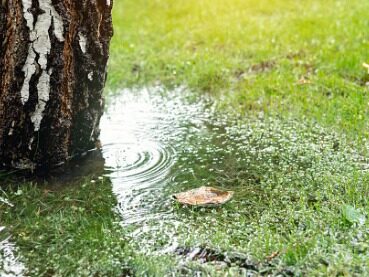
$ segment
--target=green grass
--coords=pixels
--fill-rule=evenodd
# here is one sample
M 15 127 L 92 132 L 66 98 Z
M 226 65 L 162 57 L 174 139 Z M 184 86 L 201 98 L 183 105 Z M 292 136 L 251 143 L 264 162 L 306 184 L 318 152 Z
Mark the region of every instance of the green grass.
M 7 231 L 16 242 L 27 268 L 32 276 L 96 276 L 118 276 L 126 271 L 124 267 L 128 261 L 129 253 L 122 230 L 115 222 L 117 218 L 113 212 L 113 208 L 116 202 L 111 192 L 111 187 L 109 181 L 99 181 L 93 184 L 88 178 L 79 184 L 74 184 L 54 191 L 46 186 L 42 186 L 30 183 L 19 186 L 3 186 L 0 196 L 15 206 L 10 206 L 0 201 L 0 224 L 7 226 Z
M 369 3 L 361 0 L 346 1 L 330 0 L 308 0 L 303 2 L 291 0 L 231 0 L 227 1 L 215 0 L 156 0 L 150 1 L 139 0 L 135 1 L 117 1 L 114 10 L 115 36 L 112 43 L 108 88 L 113 89 L 120 87 L 140 86 L 160 82 L 167 86 L 181 85 L 185 84 L 198 93 L 209 93 L 219 97 L 221 107 L 241 113 L 259 112 L 306 117 L 348 133 L 356 138 L 368 138 L 369 133 L 368 122 L 368 90 L 365 84 L 369 79 L 367 72 L 362 67 L 363 62 L 368 61 L 369 35 L 369 20 L 366 13 L 369 7 Z M 310 84 L 303 85 L 297 84 L 300 79 L 309 80 Z
M 135 226 L 119 226 L 120 219 L 113 209 L 117 204 L 108 179 L 90 178 L 59 188 L 33 184 L 3 185 L 0 194 L 0 223 L 7 226 L 6 233 L 0 233 L 0 241 L 10 234 L 31 276 L 121 276 L 127 274 L 138 276 L 182 276 L 193 276 L 198 272 L 212 276 L 244 276 L 244 271 L 236 264 L 219 268 L 210 262 L 202 263 L 175 259 L 182 257 L 173 253 L 161 254 L 155 252 L 170 244 L 174 236 L 180 247 L 190 250 L 200 246 L 228 256 L 247 257 L 252 265 L 260 272 L 272 274 L 292 274 L 298 276 L 367 276 L 369 272 L 368 256 L 369 216 L 369 172 L 361 170 L 365 161 L 356 148 L 347 143 L 345 138 L 317 125 L 284 120 L 249 117 L 246 122 L 237 120 L 215 125 L 219 131 L 204 132 L 202 136 L 191 136 L 185 145 L 189 148 L 178 148 L 178 161 L 172 171 L 180 173 L 167 187 L 159 201 L 170 202 L 169 194 L 206 184 L 235 191 L 235 198 L 225 206 L 210 208 L 184 208 L 175 204 L 170 217 L 177 222 L 175 227 L 172 220 L 149 220 L 145 222 L 147 231 L 134 236 Z M 223 162 L 214 166 L 214 157 Z M 271 260 L 267 258 L 274 253 L 279 254 Z M 196 152 L 187 151 L 196 147 Z
M 163 276 L 167 270 L 167 266 L 173 264 L 173 259 L 169 257 L 153 257 L 149 259 L 144 255 L 134 250 L 128 243 L 131 239 L 126 235 L 130 233 L 119 225 L 120 219 L 114 209 L 116 205 L 116 199 L 111 190 L 111 182 L 106 179 L 87 178 L 77 183 L 68 184 L 62 188 L 52 188 L 46 184 L 23 183 L 19 185 L 5 185 L 6 181 L 2 181 L 0 193 L 0 226 L 6 226 L 5 232 L 0 232 L 0 242 L 10 236 L 12 242 L 16 242 L 15 255 L 25 265 L 27 276 L 140 276 L 156 274 Z M 0 246 L 0 275 L 4 272 L 3 253 Z
M 367 171 L 363 171 L 363 161 L 357 149 L 349 145 L 345 139 L 330 130 L 316 125 L 270 118 L 259 119 L 251 117 L 244 121 L 225 124 L 228 133 L 221 135 L 216 132 L 210 134 L 210 138 L 206 135 L 196 136 L 178 156 L 179 161 L 172 170 L 180 174 L 168 186 L 167 194 L 163 201 L 172 193 L 198 187 L 202 185 L 210 185 L 236 192 L 234 199 L 224 206 L 217 208 L 190 208 L 176 207 L 174 217 L 179 223 L 175 229 L 170 221 L 158 222 L 154 220 L 146 223 L 152 228 L 137 238 L 137 249 L 155 241 L 155 245 L 148 249 L 160 249 L 163 242 L 170 242 L 171 237 L 176 237 L 180 246 L 191 249 L 201 246 L 227 255 L 246 256 L 250 258 L 250 263 L 256 265 L 258 273 L 263 272 L 272 276 L 288 272 L 296 276 L 367 276 L 369 272 L 368 256 L 369 250 L 367 242 L 369 225 L 368 218 L 369 175 Z M 238 264 L 220 269 L 209 263 L 186 264 L 189 276 L 194 276 L 196 271 L 208 273 L 212 276 L 244 276 Z M 279 253 L 271 262 L 267 259 L 274 253 Z M 214 166 L 215 157 L 223 162 Z M 211 141 L 215 139 L 219 139 L 214 148 Z M 178 269 L 163 265 L 170 271 Z M 196 149 L 193 153 L 185 149 Z

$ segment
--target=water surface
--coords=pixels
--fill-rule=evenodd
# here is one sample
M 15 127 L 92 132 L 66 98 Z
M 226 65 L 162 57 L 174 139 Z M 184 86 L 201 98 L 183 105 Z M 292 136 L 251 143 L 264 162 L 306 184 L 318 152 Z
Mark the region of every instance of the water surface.
M 16 245 L 12 242 L 11 237 L 6 231 L 6 227 L 0 226 L 0 276 L 5 277 L 15 277 L 24 276 L 25 271 L 25 267 L 19 258 L 18 253 Z M 0 197 L 0 201 L 4 204 L 12 206 L 10 202 Z
M 332 176 L 337 184 L 344 182 L 340 176 L 354 172 L 359 166 L 360 155 L 345 145 L 343 139 L 313 123 L 273 118 L 265 118 L 262 113 L 259 117 L 239 118 L 215 112 L 214 103 L 209 99 L 196 97 L 183 88 L 168 92 L 158 87 L 139 90 L 124 90 L 109 99 L 106 112 L 101 123 L 101 137 L 106 174 L 111 180 L 119 203 L 117 209 L 122 219 L 121 224 L 131 232 L 132 242 L 141 253 L 158 255 L 174 252 L 185 245 L 195 247 L 201 245 L 247 253 L 254 249 L 252 254 L 267 252 L 268 243 L 256 236 L 262 236 L 278 227 L 285 228 L 283 214 L 293 207 L 292 203 L 309 195 L 318 201 L 324 196 L 316 194 L 315 184 L 327 183 L 327 176 Z M 174 204 L 171 194 L 204 185 L 213 186 L 223 189 L 236 191 L 234 199 L 224 206 L 207 209 L 187 208 Z M 283 244 L 283 233 L 276 232 L 273 239 Z
M 365 174 L 368 162 L 345 138 L 312 122 L 301 122 L 285 118 L 258 116 L 242 117 L 218 112 L 213 101 L 209 98 L 197 96 L 184 88 L 167 91 L 159 87 L 137 90 L 123 90 L 108 98 L 106 111 L 101 122 L 102 153 L 93 152 L 97 157 L 76 165 L 77 173 L 73 176 L 87 176 L 93 171 L 97 177 L 111 180 L 113 192 L 117 199 L 116 209 L 125 235 L 124 239 L 135 253 L 126 258 L 138 260 L 143 274 L 149 272 L 171 272 L 175 276 L 193 276 L 202 271 L 211 276 L 229 274 L 233 276 L 259 273 L 288 275 L 285 266 L 299 259 L 304 260 L 305 256 L 297 257 L 293 255 L 307 255 L 305 243 L 310 237 L 326 236 L 325 240 L 332 239 L 330 228 L 336 224 L 343 224 L 339 209 L 348 195 L 358 195 L 349 189 L 362 186 L 365 191 Z M 172 198 L 172 194 L 205 185 L 235 191 L 234 198 L 224 206 L 205 208 L 195 208 L 178 205 Z M 5 228 L 0 228 L 0 258 L 0 276 L 22 276 L 24 269 L 17 256 L 17 250 Z M 272 264 L 266 257 L 284 250 L 290 246 L 292 254 L 281 259 L 277 256 Z M 311 253 L 322 250 L 320 245 L 313 245 L 308 241 Z M 162 271 L 147 271 L 159 263 Z M 64 186 L 69 182 L 66 176 L 57 185 Z M 333 242 L 332 247 L 323 251 L 336 253 Z M 322 234 L 321 225 L 326 229 Z M 8 275 L 1 272 L 2 267 Z M 349 185 L 354 181 L 355 186 Z
M 101 122 L 101 138 L 106 169 L 113 184 L 113 189 L 118 198 L 120 212 L 123 219 L 123 224 L 137 223 L 157 217 L 163 217 L 172 215 L 172 201 L 164 191 L 169 186 L 173 186 L 177 175 L 189 169 L 190 164 L 195 161 L 187 161 L 188 169 L 174 171 L 173 167 L 181 158 L 183 152 L 196 152 L 189 142 L 193 138 L 203 136 L 207 129 L 206 123 L 210 116 L 209 112 L 204 109 L 205 101 L 194 103 L 188 105 L 184 104 L 187 92 L 180 88 L 172 92 L 168 98 L 162 88 L 152 88 L 138 91 L 123 90 L 119 96 L 110 99 L 108 109 Z

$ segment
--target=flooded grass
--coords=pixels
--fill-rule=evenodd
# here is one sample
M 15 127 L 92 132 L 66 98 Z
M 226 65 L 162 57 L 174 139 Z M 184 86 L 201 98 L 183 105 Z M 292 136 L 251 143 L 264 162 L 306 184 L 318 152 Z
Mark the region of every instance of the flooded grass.
M 6 229 L 8 244 L 13 246 L 14 255 L 31 276 L 63 276 L 76 274 L 80 276 L 163 276 L 228 275 L 235 276 L 280 275 L 284 276 L 307 275 L 368 275 L 368 214 L 369 176 L 367 172 L 367 158 L 343 136 L 312 122 L 302 122 L 272 117 L 260 117 L 236 118 L 217 111 L 210 98 L 198 98 L 194 103 L 192 94 L 182 87 L 172 92 L 156 87 L 142 90 L 125 90 L 112 98 L 102 122 L 102 154 L 105 159 L 105 171 L 97 170 L 95 160 L 87 160 L 76 168 L 83 176 L 90 166 L 96 175 L 64 186 L 47 184 L 2 185 L 0 222 Z M 172 194 L 204 185 L 235 191 L 234 199 L 222 206 L 214 207 L 185 207 L 172 200 Z
M 251 257 L 256 267 L 255 274 L 313 274 L 317 272 L 352 274 L 356 273 L 357 268 L 351 266 L 352 260 L 362 263 L 366 256 L 356 252 L 352 244 L 365 246 L 365 239 L 358 242 L 354 237 L 367 234 L 365 221 L 348 220 L 343 210 L 348 206 L 362 219 L 366 216 L 369 189 L 366 168 L 367 159 L 356 149 L 346 141 L 345 137 L 311 122 L 301 122 L 270 117 L 236 119 L 214 111 L 211 104 L 205 99 L 196 103 L 178 104 L 186 98 L 184 92 L 170 94 L 168 103 L 154 88 L 150 93 L 137 94 L 133 97 L 128 96 L 128 91 L 117 97 L 111 107 L 115 112 L 115 105 L 121 109 L 120 115 L 113 112 L 114 121 L 129 119 L 134 125 L 122 125 L 126 136 L 139 129 L 145 140 L 159 141 L 162 147 L 175 148 L 172 159 L 176 161 L 160 180 L 140 189 L 140 180 L 129 179 L 128 194 L 115 190 L 118 196 L 123 225 L 129 224 L 133 248 L 146 255 L 161 256 L 172 256 L 176 249 L 210 249 L 219 253 L 230 253 Z M 174 193 L 202 186 L 207 185 L 235 191 L 235 198 L 223 207 L 207 208 L 196 208 L 184 207 L 174 203 L 170 196 Z M 219 268 L 210 264 L 176 256 L 180 272 L 185 266 L 187 274 L 193 275 L 200 270 L 222 273 L 240 270 L 241 276 L 244 269 L 236 264 Z M 152 106 L 146 106 L 146 116 L 135 116 L 128 107 L 143 99 Z M 122 187 L 119 178 L 112 178 L 113 187 Z M 274 253 L 278 253 L 271 263 L 267 259 Z M 364 272 L 368 270 L 364 262 L 359 268 Z M 114 137 L 124 141 L 123 131 L 121 136 Z M 338 251 L 337 245 L 346 245 Z M 144 113 L 138 109 L 137 114 Z
M 116 217 L 112 210 L 116 202 L 111 192 L 110 182 L 102 180 L 94 182 L 87 179 L 78 184 L 56 191 L 51 191 L 49 187 L 32 184 L 23 184 L 19 186 L 2 186 L 2 195 L 12 206 L 1 204 L 0 222 L 5 225 L 11 241 L 16 242 L 17 247 L 22 255 L 20 259 L 26 266 L 28 276 L 92 276 L 96 274 L 100 276 L 119 276 L 129 270 L 124 268 L 130 255 L 126 248 L 126 242 L 122 235 L 122 231 L 115 222 Z

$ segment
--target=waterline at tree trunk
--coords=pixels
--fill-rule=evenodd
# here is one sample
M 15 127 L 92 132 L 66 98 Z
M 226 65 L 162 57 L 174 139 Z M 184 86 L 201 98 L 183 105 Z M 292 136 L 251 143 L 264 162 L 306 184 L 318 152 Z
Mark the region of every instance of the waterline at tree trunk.
M 106 69 L 112 32 L 112 22 L 111 18 L 112 0 L 3 0 L 0 5 L 0 167 L 36 170 L 46 170 L 64 163 L 74 156 L 95 147 L 99 136 L 99 123 L 103 110 L 103 101 L 102 94 L 106 79 Z

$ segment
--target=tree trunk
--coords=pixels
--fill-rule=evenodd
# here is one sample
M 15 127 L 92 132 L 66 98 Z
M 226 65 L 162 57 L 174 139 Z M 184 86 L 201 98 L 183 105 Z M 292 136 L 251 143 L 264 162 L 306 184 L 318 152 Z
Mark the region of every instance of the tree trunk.
M 36 170 L 47 170 L 60 165 L 77 155 L 95 147 L 99 136 L 99 123 L 103 110 L 102 92 L 106 79 L 106 69 L 110 40 L 112 36 L 111 0 L 1 0 L 0 7 L 0 167 Z

